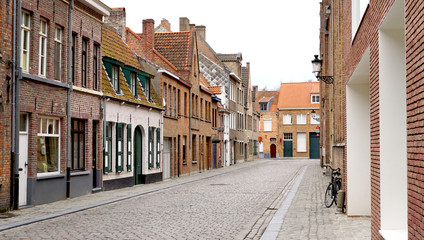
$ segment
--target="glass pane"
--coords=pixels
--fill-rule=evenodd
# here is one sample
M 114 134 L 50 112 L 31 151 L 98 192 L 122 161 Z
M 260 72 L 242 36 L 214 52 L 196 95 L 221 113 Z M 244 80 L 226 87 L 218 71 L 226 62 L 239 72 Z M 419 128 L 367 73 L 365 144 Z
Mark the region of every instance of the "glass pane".
M 28 115 L 26 114 L 20 114 L 20 132 L 27 132 L 27 122 L 28 118 L 27 120 Z
M 55 120 L 50 119 L 46 121 L 48 121 L 48 132 L 46 133 L 50 134 L 53 134 L 53 121 Z
M 42 122 L 41 125 L 41 133 L 46 134 L 47 132 L 47 119 L 42 118 L 41 121 Z
M 23 31 L 23 48 L 24 50 L 28 50 L 28 45 L 29 35 L 29 31 Z
M 59 155 L 58 149 L 59 145 L 58 146 L 59 142 L 57 137 L 38 137 L 37 145 L 38 143 L 37 152 L 37 172 L 39 173 L 52 172 L 57 172 L 59 169 L 59 161 L 58 163 Z
M 78 149 L 79 151 L 78 144 L 78 134 L 76 133 L 74 133 L 72 137 L 73 143 L 72 142 L 73 146 L 73 152 L 72 167 L 73 169 L 77 169 L 78 167 Z
M 79 146 L 79 158 L 78 167 L 79 169 L 83 169 L 85 168 L 84 163 L 85 155 L 84 157 L 85 151 L 84 152 L 85 146 L 85 138 L 83 133 L 80 133 L 79 136 L 80 145 Z
M 54 125 L 55 123 L 54 130 L 54 134 L 59 134 L 59 120 L 54 120 Z

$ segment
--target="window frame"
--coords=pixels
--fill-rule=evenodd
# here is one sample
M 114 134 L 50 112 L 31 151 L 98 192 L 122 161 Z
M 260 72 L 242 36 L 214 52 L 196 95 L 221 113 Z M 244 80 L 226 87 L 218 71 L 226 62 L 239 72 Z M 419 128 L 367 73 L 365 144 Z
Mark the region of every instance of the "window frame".
M 293 123 L 293 115 L 291 114 L 283 114 L 283 125 L 292 125 Z M 290 121 L 291 122 L 287 121 L 286 121 L 289 116 L 290 118 L 289 117 Z
M 60 81 L 62 78 L 62 53 L 62 46 L 63 32 L 63 28 L 59 26 L 56 26 L 55 29 L 55 40 L 54 38 L 55 43 L 54 52 L 55 52 L 54 57 L 54 79 Z
M 272 118 L 264 118 L 263 121 L 264 125 L 263 123 L 264 126 L 263 131 L 266 132 L 272 132 Z M 269 126 L 266 125 L 266 121 L 269 125 Z
M 71 72 L 72 84 L 74 84 L 75 86 L 76 68 L 76 50 L 77 34 L 73 32 L 72 34 L 71 56 Z
M 87 76 L 88 68 L 88 62 L 87 64 L 88 57 L 88 53 L 89 39 L 84 37 L 82 38 L 81 47 L 81 86 L 87 88 L 88 86 L 88 74 Z
M 113 64 L 112 67 L 112 75 L 110 81 L 111 79 L 112 86 L 116 93 L 119 94 L 121 93 L 120 88 L 120 67 L 117 65 Z
M 86 159 L 85 154 L 86 144 L 86 140 L 85 131 L 86 121 L 82 119 L 72 119 L 71 122 L 71 149 L 72 147 L 71 156 L 72 154 L 71 161 L 71 170 L 74 171 L 82 171 L 86 170 Z M 74 143 L 75 139 L 75 133 L 78 137 L 77 142 L 78 147 L 77 162 L 75 162 L 75 147 Z M 75 123 L 77 123 L 77 129 L 73 128 Z M 83 146 L 79 146 L 82 142 Z M 82 153 L 79 151 L 82 149 Z M 77 165 L 77 167 L 74 166 Z M 81 159 L 79 158 L 82 157 Z
M 307 152 L 307 136 L 306 132 L 298 132 L 297 135 L 297 143 L 296 141 L 297 147 L 297 152 L 301 152 L 303 153 Z M 304 141 L 301 141 L 300 136 L 304 136 Z M 301 149 L 299 148 L 304 146 L 304 149 L 302 147 Z M 303 144 L 303 145 L 299 145 L 302 144 Z
M 130 74 L 130 90 L 134 97 L 136 98 L 138 97 L 137 92 L 137 73 L 131 71 Z
M 297 113 L 296 116 L 296 124 L 300 125 L 304 125 L 307 124 L 306 115 L 305 113 Z
M 40 20 L 39 43 L 39 70 L 38 74 L 41 76 L 46 77 L 47 65 L 47 48 L 48 28 L 48 23 L 46 19 L 42 18 Z M 44 26 L 45 28 L 42 27 Z
M 311 104 L 319 104 L 320 102 L 320 94 L 311 94 Z
M 99 52 L 100 48 L 100 44 L 96 43 L 94 43 L 93 46 L 93 90 L 99 90 L 99 69 L 99 57 L 100 53 Z
M 20 53 L 21 67 L 23 72 L 29 72 L 30 66 L 29 68 L 30 50 L 30 44 L 31 24 L 31 14 L 27 11 L 22 10 L 21 25 L 21 49 Z M 26 24 L 25 17 L 27 16 L 28 24 L 27 26 Z M 26 58 L 23 57 L 26 56 Z
M 38 125 L 39 127 L 37 134 L 37 148 L 38 148 L 39 137 L 53 137 L 58 138 L 57 141 L 58 144 L 57 149 L 57 171 L 51 172 L 38 172 L 38 166 L 37 168 L 37 176 L 42 176 L 55 175 L 60 173 L 61 169 L 60 170 L 61 162 L 61 150 L 60 152 L 61 146 L 60 148 L 61 143 L 60 130 L 61 130 L 60 126 L 61 122 L 60 123 L 60 118 L 56 117 L 44 116 L 40 116 Z M 53 121 L 53 133 L 48 133 L 48 127 L 45 128 L 47 132 L 43 132 L 43 119 L 45 119 L 48 126 L 49 122 L 49 121 Z M 37 166 L 38 164 L 38 159 L 39 161 L 38 156 L 37 156 Z M 58 128 L 56 132 L 56 130 L 56 122 Z M 38 150 L 37 150 L 37 154 L 38 155 Z
M 310 124 L 320 124 L 320 115 L 319 113 L 311 113 L 310 116 Z M 317 118 L 319 119 L 317 122 L 316 119 Z

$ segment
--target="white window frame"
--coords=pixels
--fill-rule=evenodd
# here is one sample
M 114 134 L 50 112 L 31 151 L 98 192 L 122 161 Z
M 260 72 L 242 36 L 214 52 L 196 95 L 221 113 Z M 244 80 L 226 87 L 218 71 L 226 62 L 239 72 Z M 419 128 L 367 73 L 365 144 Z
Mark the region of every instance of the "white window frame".
M 58 167 L 58 171 L 54 172 L 50 172 L 38 173 L 37 171 L 37 176 L 55 175 L 59 173 L 60 173 L 60 169 L 61 163 L 60 164 L 61 155 L 60 157 L 61 149 L 60 128 L 60 118 L 54 117 L 40 116 L 39 119 L 39 127 L 37 135 L 37 140 L 38 142 L 38 137 L 57 137 L 58 139 L 58 150 L 57 148 L 58 153 L 57 154 L 58 158 L 57 163 Z M 43 128 L 42 125 L 43 119 L 46 119 L 47 124 L 49 124 L 51 120 L 52 121 L 53 127 L 53 133 L 48 133 L 48 125 L 46 128 L 46 132 L 43 132 Z M 59 121 L 57 123 L 58 128 L 56 132 L 55 124 L 55 121 Z M 37 160 L 37 165 L 38 163 L 38 158 Z
M 137 97 L 136 86 L 137 88 L 137 74 L 135 72 L 131 72 L 130 75 L 130 90 L 132 94 L 136 97 Z
M 40 19 L 40 23 L 39 40 L 39 75 L 44 77 L 46 76 L 46 72 L 47 66 L 46 68 L 47 50 L 47 40 L 48 28 L 48 24 L 46 20 L 44 19 Z
M 283 125 L 291 125 L 293 123 L 292 120 L 292 114 L 283 114 Z
M 310 124 L 320 124 L 320 114 L 318 113 L 311 113 L 310 116 Z
M 112 85 L 114 89 L 117 94 L 120 94 L 119 80 L 120 68 L 119 66 L 115 65 L 113 65 L 112 68 L 112 76 L 111 81 L 112 79 Z
M 311 103 L 314 104 L 320 103 L 320 94 L 311 94 Z
M 21 44 L 20 59 L 20 63 L 23 71 L 25 72 L 29 72 L 29 68 L 30 50 L 30 42 L 31 20 L 30 13 L 26 11 L 22 11 L 21 28 Z M 26 22 L 26 16 L 27 18 L 27 25 Z M 25 54 L 26 58 L 23 58 Z
M 297 152 L 307 152 L 307 143 L 306 145 L 307 140 L 306 133 L 304 132 L 298 132 L 297 135 Z
M 271 132 L 272 130 L 272 118 L 264 118 L 263 122 L 264 124 L 264 132 Z
M 54 70 L 56 71 L 60 71 L 57 73 L 55 71 L 55 79 L 61 81 L 61 75 L 62 73 L 61 68 L 62 60 L 61 62 L 62 54 L 62 39 L 63 33 L 62 28 L 61 28 L 57 26 L 55 28 L 55 44 L 58 44 L 59 47 L 58 48 L 59 52 L 57 53 L 56 50 L 57 50 L 55 45 L 55 54 L 59 54 L 58 61 L 58 69 L 55 68 Z M 56 74 L 58 74 L 59 78 L 57 79 L 56 78 Z
M 306 114 L 300 113 L 301 114 L 297 114 L 296 119 L 297 124 L 301 125 L 306 124 Z
M 283 133 L 283 140 L 286 141 L 293 141 L 293 133 Z

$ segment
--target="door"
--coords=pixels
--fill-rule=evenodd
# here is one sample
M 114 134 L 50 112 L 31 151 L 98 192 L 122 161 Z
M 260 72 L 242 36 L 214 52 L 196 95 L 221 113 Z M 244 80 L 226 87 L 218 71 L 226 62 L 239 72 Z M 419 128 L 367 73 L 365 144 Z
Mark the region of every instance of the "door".
M 93 188 L 97 188 L 98 187 L 97 174 L 97 134 L 98 123 L 97 121 L 93 121 L 92 138 L 92 160 L 93 178 Z
M 210 138 L 206 138 L 206 154 L 205 158 L 206 164 L 206 169 L 208 169 L 208 171 L 211 167 L 211 158 L 210 149 L 211 151 L 210 146 Z
M 171 138 L 164 138 L 163 143 L 164 144 L 163 149 L 163 179 L 167 179 L 170 178 L 171 162 Z
M 293 157 L 293 141 L 284 141 L 284 154 L 283 152 L 284 157 Z
M 270 152 L 271 158 L 276 158 L 276 145 L 275 144 L 271 144 L 270 148 Z
M 317 133 L 311 132 L 310 135 L 310 152 L 310 158 L 313 159 L 320 159 L 320 138 L 321 137 L 317 136 Z
M 215 170 L 216 166 L 216 144 L 213 144 L 213 167 Z
M 27 172 L 28 160 L 28 115 L 26 114 L 21 114 L 20 117 L 20 123 L 19 146 L 20 151 L 19 160 L 19 206 L 27 205 L 27 176 L 28 170 Z
M 134 145 L 133 149 L 134 153 L 134 172 L 135 184 L 141 184 L 142 182 L 142 133 L 140 127 L 136 127 L 134 131 Z

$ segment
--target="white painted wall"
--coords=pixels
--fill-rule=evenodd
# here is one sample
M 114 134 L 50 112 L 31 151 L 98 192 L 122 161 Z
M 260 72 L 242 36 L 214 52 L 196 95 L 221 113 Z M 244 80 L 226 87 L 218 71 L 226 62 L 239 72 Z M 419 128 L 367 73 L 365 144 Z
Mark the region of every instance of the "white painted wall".
M 379 63 L 380 79 L 379 83 L 380 111 L 380 198 L 381 220 L 381 230 L 396 230 L 407 231 L 407 146 L 406 105 L 406 71 L 405 48 L 404 29 L 398 30 L 381 30 L 379 38 Z
M 161 127 L 161 134 L 160 138 L 163 139 L 163 124 L 161 111 L 144 107 L 137 108 L 136 105 L 127 103 L 123 104 L 119 101 L 111 100 L 106 102 L 106 115 L 104 120 L 108 122 L 131 124 L 132 126 L 132 141 L 134 141 L 134 131 L 137 126 L 140 126 L 142 130 L 142 149 L 143 159 L 142 174 L 148 174 L 157 173 L 162 171 L 162 161 L 160 168 L 148 169 L 148 143 L 147 138 L 149 126 L 156 128 Z M 123 160 L 124 168 L 121 173 L 115 173 L 115 162 L 116 144 L 112 141 L 112 155 L 113 153 L 112 168 L 113 172 L 108 174 L 103 174 L 103 180 L 108 180 L 113 179 L 133 176 L 133 171 L 128 172 L 126 167 L 127 157 L 127 144 L 126 126 L 124 126 L 124 162 Z M 113 139 L 116 139 L 116 129 L 114 125 L 112 132 Z M 156 153 L 156 138 L 155 136 L 154 147 Z M 163 142 L 161 139 L 161 146 L 163 146 Z M 133 151 L 132 158 L 134 155 L 134 149 Z M 156 154 L 155 156 L 155 163 L 156 161 Z M 161 150 L 161 156 L 163 151 Z

